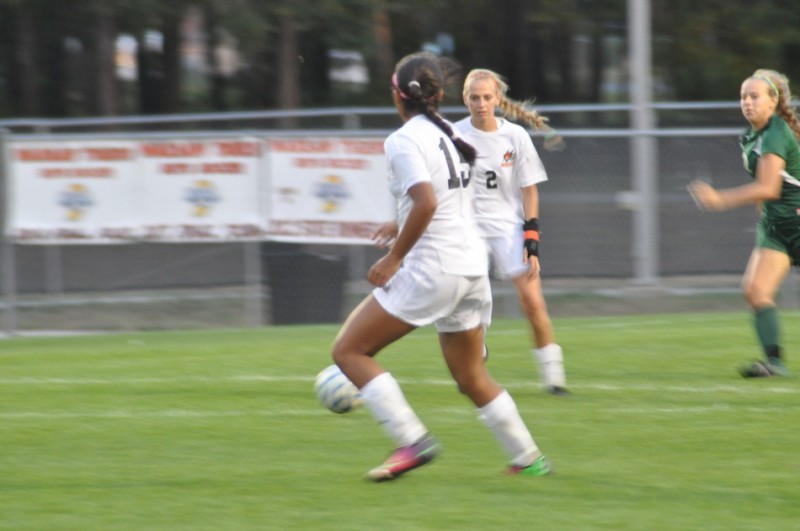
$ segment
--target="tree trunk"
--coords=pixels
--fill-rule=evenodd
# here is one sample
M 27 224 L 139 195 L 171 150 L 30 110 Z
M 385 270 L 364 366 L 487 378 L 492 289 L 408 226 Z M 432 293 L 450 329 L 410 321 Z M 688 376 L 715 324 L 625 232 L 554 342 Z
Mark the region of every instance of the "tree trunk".
M 592 36 L 591 65 L 591 75 L 590 102 L 599 103 L 602 97 L 603 67 L 603 50 L 604 36 L 601 30 L 595 30 Z
M 69 79 L 68 62 L 66 43 L 66 27 L 61 23 L 68 8 L 65 4 L 59 4 L 51 7 L 45 19 L 40 16 L 37 20 L 35 32 L 38 37 L 37 42 L 42 45 L 41 52 L 38 58 L 43 66 L 43 80 L 41 98 L 43 102 L 42 112 L 51 117 L 61 117 L 69 115 L 68 94 L 70 84 L 63 81 Z
M 535 91 L 535 80 L 533 72 L 533 57 L 532 48 L 535 43 L 532 38 L 530 29 L 531 25 L 528 22 L 528 7 L 525 2 L 515 2 L 513 6 L 514 11 L 510 13 L 511 19 L 509 23 L 510 34 L 508 39 L 514 49 L 513 66 L 514 84 L 511 91 L 521 99 L 533 98 L 537 100 L 539 96 Z
M 152 114 L 162 112 L 162 99 L 163 92 L 161 88 L 164 76 L 162 63 L 163 57 L 161 52 L 148 46 L 146 35 L 142 35 L 137 39 L 138 43 L 137 50 L 138 74 L 140 107 L 139 112 L 145 114 Z
M 552 49 L 556 62 L 556 66 L 560 79 L 560 84 L 559 97 L 560 101 L 574 101 L 575 92 L 575 87 L 573 57 L 573 39 L 574 35 L 571 27 L 567 24 L 561 24 L 557 31 L 557 36 L 554 40 L 556 46 Z
M 17 14 L 17 23 L 15 29 L 16 54 L 14 68 L 15 75 L 11 78 L 17 80 L 16 84 L 15 113 L 20 116 L 36 116 L 41 114 L 40 97 L 39 87 L 37 81 L 39 77 L 39 61 L 37 61 L 37 50 L 35 37 L 36 33 L 36 25 L 30 4 L 21 2 Z
M 92 96 L 89 104 L 92 113 L 101 116 L 111 116 L 117 113 L 118 108 L 117 101 L 115 58 L 115 28 L 112 12 L 102 0 L 95 5 L 93 40 L 90 56 L 90 75 L 89 92 Z
M 181 63 L 181 29 L 181 13 L 172 13 L 166 17 L 163 27 L 164 46 L 163 51 L 163 72 L 164 76 L 162 88 L 163 111 L 169 113 L 179 112 L 181 107 L 182 72 Z
M 550 101 L 551 93 L 546 74 L 545 41 L 540 36 L 543 29 L 540 25 L 535 25 L 531 24 L 529 33 L 530 35 L 530 53 L 531 53 L 529 70 L 531 77 L 531 94 L 535 97 L 537 101 Z
M 293 109 L 301 106 L 298 61 L 298 35 L 292 14 L 286 13 L 280 15 L 278 53 L 278 108 L 283 109 Z M 283 126 L 289 128 L 297 126 L 295 119 L 281 121 Z
M 380 87 L 381 84 L 386 85 L 393 72 L 395 61 L 392 50 L 392 35 L 390 18 L 384 0 L 377 0 L 373 12 L 373 31 L 377 72 L 376 79 L 372 82 Z
M 211 106 L 214 111 L 227 111 L 226 86 L 225 77 L 222 75 L 220 66 L 218 62 L 216 51 L 220 43 L 217 21 L 217 13 L 214 4 L 210 3 L 205 6 L 204 13 L 204 27 L 207 37 L 205 55 L 209 71 L 209 99 Z

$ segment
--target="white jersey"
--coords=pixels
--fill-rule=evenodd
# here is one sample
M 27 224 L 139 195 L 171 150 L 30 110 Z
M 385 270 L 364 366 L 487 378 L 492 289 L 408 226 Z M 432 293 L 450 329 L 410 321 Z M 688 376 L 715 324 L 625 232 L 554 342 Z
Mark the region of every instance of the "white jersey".
M 417 183 L 431 182 L 437 201 L 437 207 L 434 215 L 426 230 L 404 259 L 404 266 L 410 265 L 457 275 L 486 275 L 488 266 L 485 245 L 478 231 L 474 216 L 471 192 L 466 188 L 469 183 L 469 169 L 467 164 L 461 163 L 459 153 L 447 135 L 422 114 L 412 118 L 385 140 L 384 147 L 389 166 L 389 189 L 397 199 L 399 228 L 404 226 L 413 203 L 407 191 Z
M 475 195 L 476 218 L 483 236 L 497 236 L 509 233 L 512 226 L 522 224 L 524 215 L 520 189 L 546 181 L 547 175 L 543 164 L 531 140 L 529 133 L 521 126 L 497 117 L 498 129 L 489 133 L 475 128 L 468 117 L 455 124 L 461 134 L 477 151 L 478 155 L 475 163 L 472 190 Z

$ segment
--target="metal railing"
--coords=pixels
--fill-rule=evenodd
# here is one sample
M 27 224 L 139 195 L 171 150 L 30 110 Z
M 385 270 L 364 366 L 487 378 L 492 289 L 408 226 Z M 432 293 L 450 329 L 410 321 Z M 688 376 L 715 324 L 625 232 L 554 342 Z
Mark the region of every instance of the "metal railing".
M 635 108 L 630 104 L 537 105 L 537 109 L 550 118 L 569 145 L 565 153 L 540 152 L 552 181 L 542 188 L 546 269 L 567 278 L 590 277 L 625 279 L 639 285 L 657 283 L 662 275 L 734 274 L 744 266 L 741 258 L 750 248 L 752 236 L 740 237 L 751 225 L 750 213 L 734 213 L 712 226 L 709 238 L 693 233 L 694 225 L 711 222 L 695 209 L 684 188 L 688 178 L 702 176 L 713 167 L 734 184 L 741 172 L 735 137 L 745 128 L 736 102 L 664 102 L 651 105 L 661 124 L 697 121 L 697 125 L 631 129 L 626 118 Z M 383 135 L 396 128 L 398 121 L 395 108 L 342 108 L 144 116 L 47 119 L 27 118 L 0 121 L 0 157 L 6 157 L 5 142 L 15 138 L 40 139 L 95 137 L 100 131 L 105 137 L 202 136 L 233 133 L 311 136 L 320 134 Z M 0 306 L 3 310 L 3 329 L 12 334 L 18 327 L 19 292 L 41 293 L 46 301 L 27 301 L 23 304 L 62 304 L 65 292 L 75 289 L 64 281 L 65 269 L 87 267 L 90 259 L 105 261 L 101 252 L 70 252 L 66 261 L 59 246 L 47 249 L 41 257 L 6 238 L 4 222 L 9 205 L 5 189 L 7 163 L 0 159 Z M 234 277 L 245 294 L 221 294 L 218 298 L 243 297 L 244 325 L 253 326 L 264 321 L 257 287 L 265 283 L 260 247 L 246 244 L 239 259 L 222 274 L 198 281 L 212 289 L 230 281 L 218 279 Z M 639 193 L 631 156 L 636 139 L 652 139 L 656 146 L 645 162 L 655 172 L 649 195 Z M 371 261 L 369 249 L 358 248 L 336 251 L 349 263 L 348 281 L 356 285 Z M 22 279 L 16 273 L 18 261 L 34 264 L 39 260 L 45 262 L 45 281 L 36 281 L 26 269 Z M 156 285 L 123 277 L 115 284 L 130 289 L 152 289 Z M 641 232 L 636 212 L 645 212 L 656 220 L 655 226 Z M 467 114 L 463 107 L 444 107 L 441 112 L 453 120 Z M 718 247 L 718 258 L 702 256 L 710 244 Z M 91 291 L 91 279 L 82 274 L 80 284 Z M 615 127 L 594 127 L 596 122 L 614 123 Z M 131 301 L 136 297 L 125 295 L 113 299 Z M 677 119 L 668 116 L 672 113 L 684 113 Z M 694 239 L 688 242 L 684 234 L 692 234 Z M 78 298 L 85 305 L 91 298 Z M 176 290 L 186 287 L 176 281 Z

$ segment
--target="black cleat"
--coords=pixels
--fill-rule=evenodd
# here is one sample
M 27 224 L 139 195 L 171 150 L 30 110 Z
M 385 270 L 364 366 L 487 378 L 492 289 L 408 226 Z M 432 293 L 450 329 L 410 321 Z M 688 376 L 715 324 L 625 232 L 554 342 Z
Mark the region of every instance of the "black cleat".
M 741 366 L 738 369 L 741 376 L 745 378 L 761 378 L 779 376 L 788 376 L 788 370 L 780 360 L 769 362 L 757 360 Z

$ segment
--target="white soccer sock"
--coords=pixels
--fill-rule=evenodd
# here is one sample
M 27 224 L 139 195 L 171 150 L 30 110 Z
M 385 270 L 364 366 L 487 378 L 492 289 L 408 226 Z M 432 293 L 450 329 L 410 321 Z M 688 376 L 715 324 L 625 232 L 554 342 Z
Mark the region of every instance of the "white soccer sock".
M 541 348 L 533 349 L 532 352 L 539 366 L 542 380 L 545 385 L 566 388 L 566 379 L 563 358 L 563 353 L 561 348 L 558 344 L 552 343 Z
M 516 405 L 513 399 L 507 391 L 503 390 L 497 397 L 483 407 L 478 408 L 479 418 L 493 433 L 511 459 L 511 464 L 518 466 L 527 466 L 531 464 L 538 453 L 538 448 L 532 436 L 520 416 Z
M 399 385 L 390 373 L 386 372 L 374 378 L 360 389 L 362 397 L 374 417 L 392 439 L 397 442 L 398 447 L 409 446 L 423 437 L 428 431 L 408 404 Z

